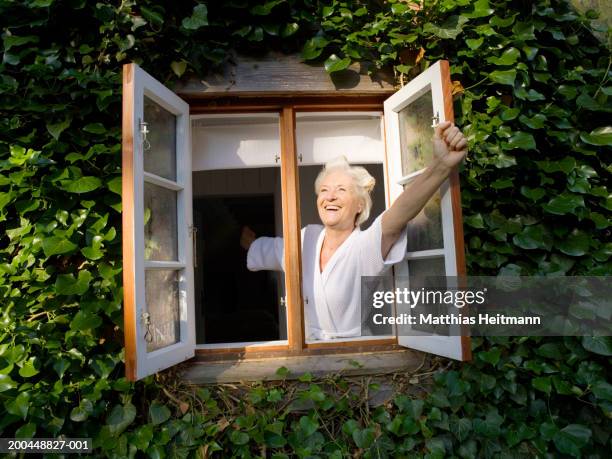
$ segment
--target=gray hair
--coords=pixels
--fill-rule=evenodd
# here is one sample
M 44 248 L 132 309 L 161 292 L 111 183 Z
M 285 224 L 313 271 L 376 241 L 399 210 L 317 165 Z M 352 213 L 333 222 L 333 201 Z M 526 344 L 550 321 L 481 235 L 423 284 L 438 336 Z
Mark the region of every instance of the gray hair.
M 375 180 L 365 168 L 360 166 L 351 166 L 344 155 L 332 159 L 324 165 L 323 169 L 319 172 L 314 185 L 316 194 L 319 195 L 320 186 L 322 181 L 329 173 L 339 171 L 345 173 L 353 179 L 354 186 L 354 190 L 357 195 L 363 202 L 363 210 L 357 216 L 355 223 L 356 226 L 359 226 L 366 221 L 369 217 L 372 206 L 372 200 L 370 194 L 373 189 L 375 184 Z

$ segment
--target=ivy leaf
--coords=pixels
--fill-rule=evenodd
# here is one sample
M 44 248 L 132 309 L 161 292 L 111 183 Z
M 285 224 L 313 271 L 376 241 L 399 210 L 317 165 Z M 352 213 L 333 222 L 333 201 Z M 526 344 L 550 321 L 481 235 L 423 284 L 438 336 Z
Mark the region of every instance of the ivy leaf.
M 562 194 L 551 199 L 548 203 L 543 206 L 544 210 L 549 213 L 559 215 L 563 215 L 574 212 L 577 207 L 584 207 L 584 198 L 579 195 L 567 193 L 562 193 Z
M 52 136 L 56 140 L 58 140 L 61 133 L 71 125 L 72 119 L 68 117 L 62 121 L 58 123 L 46 123 L 46 127 L 48 131 Z
M 491 57 L 487 58 L 487 62 L 491 63 L 495 65 L 501 65 L 505 66 L 514 64 L 520 56 L 520 51 L 513 47 L 512 47 L 505 50 L 500 57 Z
M 423 33 L 432 34 L 443 39 L 456 39 L 458 35 L 462 32 L 464 24 L 470 19 L 463 15 L 460 16 L 454 15 L 449 17 L 442 24 L 438 25 L 431 23 L 426 23 L 423 27 Z
M 316 432 L 319 426 L 317 421 L 308 416 L 302 416 L 299 421 L 300 430 L 303 432 L 304 436 L 308 437 Z
M 290 36 L 294 34 L 299 30 L 299 26 L 298 24 L 294 22 L 295 23 L 289 23 L 283 26 L 281 30 L 281 37 L 285 38 Z
M 332 73 L 346 69 L 350 65 L 351 61 L 350 57 L 341 58 L 334 54 L 332 54 L 324 63 L 325 68 L 328 73 Z
M 532 380 L 532 386 L 538 390 L 542 391 L 548 395 L 550 395 L 552 389 L 552 385 L 551 378 L 548 376 L 544 377 L 537 377 Z
M 484 228 L 484 221 L 482 216 L 479 212 L 477 214 L 465 216 L 464 219 L 464 223 L 474 228 Z
M 522 186 L 520 190 L 521 194 L 535 202 L 545 196 L 546 192 L 543 188 L 530 188 L 526 186 Z
M 102 319 L 97 315 L 89 311 L 82 310 L 77 313 L 73 319 L 70 324 L 70 329 L 82 331 L 92 329 L 99 327 L 102 323 Z
M 91 123 L 86 125 L 83 129 L 83 131 L 90 133 L 97 134 L 102 134 L 106 133 L 106 129 L 102 123 Z
M 17 387 L 17 383 L 13 380 L 11 379 L 9 375 L 4 374 L 0 374 L 0 393 L 13 389 Z
M 79 272 L 77 279 L 75 279 L 73 274 L 59 274 L 56 280 L 55 285 L 56 293 L 60 295 L 83 295 L 88 290 L 92 276 L 90 272 L 86 270 L 83 270 Z
M 483 43 L 485 38 L 481 37 L 480 38 L 474 39 L 466 39 L 465 42 L 470 49 L 475 50 L 479 48 Z
M 170 418 L 171 414 L 170 410 L 164 405 L 156 401 L 154 401 L 149 408 L 149 414 L 151 421 L 153 425 L 157 425 L 161 424 L 165 422 Z
M 317 58 L 321 54 L 323 50 L 327 45 L 329 43 L 327 39 L 321 36 L 315 36 L 306 42 L 302 50 L 302 58 L 305 60 L 311 60 Z
M 246 445 L 249 441 L 250 438 L 248 434 L 244 432 L 242 432 L 238 430 L 232 430 L 229 435 L 229 438 L 232 443 L 236 445 Z
M 462 417 L 462 418 L 451 419 L 450 426 L 450 430 L 453 435 L 461 442 L 462 442 L 468 438 L 469 433 L 472 429 L 472 423 L 470 419 Z
M 9 414 L 12 414 L 21 418 L 25 420 L 29 411 L 31 394 L 28 390 L 24 392 L 21 392 L 12 400 L 5 404 L 6 410 Z
M 164 20 L 163 15 L 152 9 L 142 6 L 140 6 L 140 11 L 144 18 L 150 23 L 158 27 L 163 25 Z
M 612 146 L 612 126 L 607 126 L 605 127 L 601 127 L 594 130 L 589 134 L 581 133 L 580 136 L 583 142 L 593 145 L 600 146 Z
M 582 337 L 582 346 L 587 350 L 594 353 L 601 355 L 608 356 L 612 356 L 612 337 L 606 336 L 596 336 L 592 337 L 588 336 Z
M 577 457 L 582 455 L 580 451 L 589 441 L 592 434 L 591 430 L 585 426 L 580 424 L 570 424 L 565 427 L 556 433 L 553 438 L 553 441 L 558 451 L 564 454 L 569 454 Z
M 529 250 L 536 249 L 542 249 L 549 250 L 553 244 L 550 236 L 543 225 L 531 225 L 525 227 L 522 231 L 514 236 L 512 240 L 514 244 L 521 248 Z
M 257 5 L 252 8 L 251 9 L 251 14 L 264 16 L 265 15 L 269 15 L 274 7 L 279 4 L 284 2 L 284 0 L 273 0 L 267 2 L 262 5 Z
M 516 70 L 513 69 L 509 70 L 498 70 L 494 71 L 489 74 L 489 78 L 493 81 L 500 84 L 513 86 L 516 78 Z
M 535 150 L 536 148 L 536 143 L 533 135 L 522 131 L 517 131 L 510 137 L 507 143 L 502 146 L 505 149 L 512 149 Z
M 86 399 L 82 399 L 77 407 L 73 408 L 70 413 L 70 419 L 75 422 L 82 422 L 86 421 L 91 413 L 93 413 L 93 405 L 91 401 Z
M 474 4 L 474 9 L 472 12 L 464 14 L 466 18 L 478 18 L 485 17 L 489 16 L 496 11 L 490 7 L 488 0 L 477 0 Z
M 612 401 L 612 385 L 606 381 L 600 380 L 593 384 L 592 388 L 591 388 L 594 395 L 601 399 L 607 400 L 608 401 Z
M 133 422 L 136 417 L 137 411 L 133 404 L 128 402 L 124 405 L 115 405 L 112 410 L 107 420 L 106 424 L 108 427 L 109 431 L 112 436 L 118 436 Z
M 208 13 L 206 4 L 197 4 L 193 9 L 192 15 L 188 18 L 184 18 L 182 22 L 182 28 L 189 30 L 196 30 L 204 26 L 208 25 L 207 13 Z
M 28 423 L 18 428 L 15 432 L 15 438 L 33 438 L 36 432 L 37 427 L 35 423 Z
M 45 238 L 42 242 L 42 247 L 46 257 L 49 257 L 55 255 L 67 253 L 75 250 L 78 246 L 67 239 L 62 237 L 56 236 Z
M 107 182 L 107 188 L 112 192 L 117 194 L 121 196 L 122 192 L 122 176 L 118 176 L 111 179 Z
M 31 357 L 23 364 L 19 371 L 19 375 L 25 378 L 31 377 L 39 373 L 39 370 L 35 367 L 38 360 L 37 357 Z
M 181 77 L 184 73 L 187 67 L 187 63 L 184 61 L 173 61 L 171 64 L 171 68 L 174 73 L 177 77 Z
M 80 194 L 90 192 L 97 189 L 102 185 L 102 181 L 98 177 L 90 176 L 85 176 L 70 180 L 65 180 L 61 181 L 62 189 L 69 192 L 74 193 Z
M 571 234 L 557 244 L 559 250 L 567 255 L 574 256 L 580 256 L 584 255 L 588 252 L 591 238 L 586 233 L 582 231 L 575 230 Z

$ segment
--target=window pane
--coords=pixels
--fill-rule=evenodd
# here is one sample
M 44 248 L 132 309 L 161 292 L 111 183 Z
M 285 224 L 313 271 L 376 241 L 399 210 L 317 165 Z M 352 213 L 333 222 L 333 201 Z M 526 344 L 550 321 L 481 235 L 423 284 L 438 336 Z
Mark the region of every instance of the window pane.
M 427 203 L 418 215 L 411 220 L 407 226 L 407 251 L 410 252 L 435 249 L 440 249 L 444 247 L 441 213 L 441 195 L 438 190 Z
M 402 175 L 404 176 L 424 168 L 428 165 L 433 155 L 432 140 L 434 131 L 432 127 L 433 106 L 431 90 L 429 90 L 419 97 L 399 112 L 399 122 L 402 168 Z
M 145 142 L 143 146 L 144 166 L 145 171 L 171 180 L 176 181 L 176 116 L 166 110 L 150 99 L 144 96 L 144 120 L 148 125 L 148 132 L 147 136 L 148 144 Z
M 439 290 L 444 287 L 443 282 L 445 275 L 445 262 L 443 257 L 435 258 L 408 260 L 410 289 L 414 292 L 423 288 L 427 291 Z M 432 314 L 436 316 L 446 313 L 455 306 L 445 304 L 442 302 L 428 301 L 427 304 L 419 304 L 412 309 L 412 314 Z M 449 325 L 426 325 L 420 324 L 413 327 L 414 329 L 442 335 L 449 335 Z
M 150 352 L 180 342 L 179 286 L 178 276 L 179 272 L 175 270 L 145 270 L 146 305 L 150 321 L 149 328 L 145 323 L 144 328 L 146 334 L 145 339 L 147 343 L 147 351 Z
M 178 261 L 177 226 L 177 192 L 150 183 L 144 182 L 144 189 L 145 255 L 145 260 L 170 261 Z

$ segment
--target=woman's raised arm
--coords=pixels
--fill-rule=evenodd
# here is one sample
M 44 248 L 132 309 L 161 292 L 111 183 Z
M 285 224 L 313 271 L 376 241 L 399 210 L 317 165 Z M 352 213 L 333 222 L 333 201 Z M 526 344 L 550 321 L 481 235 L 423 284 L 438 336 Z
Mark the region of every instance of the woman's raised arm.
M 433 145 L 434 159 L 424 172 L 415 178 L 382 216 L 382 254 L 384 259 L 408 222 L 417 215 L 451 172 L 463 159 L 467 152 L 467 140 L 461 131 L 452 123 L 447 121 L 437 125 L 434 132 Z

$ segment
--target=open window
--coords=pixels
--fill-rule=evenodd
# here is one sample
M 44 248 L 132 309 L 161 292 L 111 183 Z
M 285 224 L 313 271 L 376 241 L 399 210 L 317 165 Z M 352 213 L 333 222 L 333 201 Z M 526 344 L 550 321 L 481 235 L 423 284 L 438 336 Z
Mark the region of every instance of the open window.
M 389 167 L 389 185 L 391 200 L 395 199 L 411 181 L 423 172 L 433 156 L 432 140 L 435 125 L 445 121 L 453 121 L 451 86 L 448 61 L 438 61 L 411 81 L 384 103 L 386 124 L 387 156 Z M 465 274 L 464 250 L 458 177 L 456 171 L 437 191 L 423 209 L 408 225 L 407 239 L 407 253 L 404 261 L 395 266 L 396 287 L 422 288 L 429 277 L 456 277 Z M 444 329 L 436 328 L 435 335 L 431 329 L 413 330 L 404 336 L 398 334 L 398 343 L 403 346 L 460 360 L 470 359 L 469 337 L 462 335 L 461 330 L 453 330 L 449 326 Z M 401 309 L 406 304 L 398 304 L 398 313 L 411 313 Z
M 361 337 L 339 343 L 310 343 L 304 338 L 303 309 L 301 274 L 300 228 L 317 219 L 312 182 L 322 164 L 343 152 L 351 163 L 364 165 L 377 179 L 372 216 L 380 214 L 415 176 L 422 172 L 428 153 L 425 139 L 430 133 L 433 116 L 440 121 L 452 118 L 448 64 L 440 61 L 386 101 L 383 114 L 382 99 L 358 112 L 344 103 L 327 108 L 286 100 L 259 110 L 251 98 L 246 109 L 207 110 L 205 114 L 194 114 L 189 105 L 134 64 L 124 65 L 123 114 L 123 208 L 124 318 L 126 374 L 133 381 L 203 353 L 218 355 L 225 352 L 256 350 L 259 356 L 272 351 L 289 355 L 328 352 L 353 345 L 362 351 L 370 344 L 407 347 L 463 360 L 469 358 L 469 341 L 464 337 L 423 335 L 414 337 L 372 336 L 367 332 Z M 432 272 L 450 275 L 464 274 L 463 247 L 458 182 L 456 175 L 449 180 L 410 226 L 407 259 L 395 270 L 400 279 Z M 240 228 L 247 223 L 259 235 L 284 237 L 285 273 L 247 273 L 239 242 Z
M 137 380 L 190 358 L 194 356 L 194 319 L 192 254 L 193 250 L 191 228 L 192 214 L 191 153 L 189 107 L 183 100 L 162 85 L 135 64 L 124 65 L 123 80 L 123 161 L 122 167 L 124 319 L 126 375 L 131 380 Z

